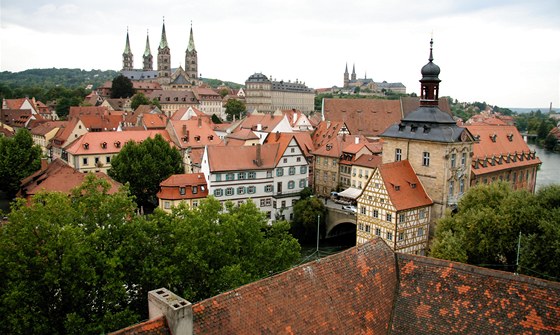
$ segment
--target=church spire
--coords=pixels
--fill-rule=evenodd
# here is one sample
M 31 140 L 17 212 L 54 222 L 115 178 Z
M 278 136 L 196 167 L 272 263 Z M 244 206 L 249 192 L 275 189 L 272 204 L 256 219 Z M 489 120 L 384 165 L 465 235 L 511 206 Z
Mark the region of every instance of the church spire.
M 192 20 L 191 22 L 190 35 L 188 47 L 187 51 L 189 51 L 191 52 L 196 50 L 195 47 L 193 33 L 192 24 Z
M 129 35 L 128 28 L 127 26 L 127 31 L 125 49 L 122 56 L 123 58 L 123 70 L 132 70 L 133 68 L 133 55 L 131 51 L 129 39 Z
M 163 19 L 163 24 L 161 38 L 160 44 L 159 48 L 162 49 L 168 47 L 167 39 L 166 38 L 165 23 L 165 19 Z
M 346 62 L 345 71 L 345 72 L 343 73 L 348 74 L 348 66 Z
M 344 81 L 343 87 L 346 88 L 348 87 L 349 81 L 348 65 L 346 61 L 346 63 L 344 75 L 344 79 L 343 83 Z
M 351 80 L 356 80 L 355 64 L 353 64 L 353 70 L 351 76 Z
M 192 22 L 191 20 L 190 35 L 189 40 L 188 47 L 185 54 L 185 71 L 187 74 L 189 79 L 194 83 L 198 77 L 198 62 L 197 53 L 194 42 L 194 38 L 192 26 Z
M 148 71 L 154 70 L 153 69 L 153 57 L 151 53 L 149 41 L 149 30 L 147 33 L 145 53 L 143 55 L 143 70 Z
M 439 84 L 441 81 L 439 78 L 440 70 L 439 66 L 433 63 L 433 38 L 431 38 L 430 45 L 429 62 L 421 68 L 422 79 L 420 80 L 421 84 L 421 105 L 437 106 L 439 98 Z
M 158 50 L 158 62 L 157 66 L 158 68 L 158 72 L 159 82 L 164 84 L 169 83 L 171 75 L 171 62 L 170 49 L 166 38 L 165 25 L 165 19 L 163 19 L 163 23 L 161 39 L 160 44 Z

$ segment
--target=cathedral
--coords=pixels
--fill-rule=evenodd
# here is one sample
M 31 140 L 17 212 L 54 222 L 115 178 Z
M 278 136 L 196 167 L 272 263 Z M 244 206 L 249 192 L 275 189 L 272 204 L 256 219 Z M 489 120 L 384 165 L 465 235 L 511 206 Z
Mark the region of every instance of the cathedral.
M 343 90 L 350 91 L 354 93 L 369 93 L 373 94 L 378 93 L 384 93 L 390 91 L 397 93 L 406 94 L 406 88 L 403 84 L 399 82 L 393 83 L 389 83 L 385 81 L 381 82 L 376 82 L 364 75 L 364 78 L 357 78 L 355 67 L 353 64 L 352 75 L 348 71 L 348 65 L 346 64 L 344 75 L 343 86 Z M 359 87 L 359 91 L 355 90 Z
M 123 66 L 121 72 L 121 74 L 134 81 L 139 81 L 158 82 L 162 87 L 176 89 L 184 89 L 199 85 L 200 83 L 198 72 L 198 60 L 197 53 L 194 42 L 193 32 L 191 23 L 189 42 L 185 54 L 184 70 L 182 66 L 174 69 L 171 66 L 171 59 L 170 48 L 166 38 L 165 22 L 163 22 L 161 37 L 158 48 L 157 61 L 157 70 L 154 70 L 153 57 L 150 46 L 149 37 L 147 34 L 145 50 L 142 56 L 143 60 L 141 69 L 135 69 L 133 62 L 133 55 L 131 50 L 128 29 L 127 31 L 125 47 L 122 57 Z

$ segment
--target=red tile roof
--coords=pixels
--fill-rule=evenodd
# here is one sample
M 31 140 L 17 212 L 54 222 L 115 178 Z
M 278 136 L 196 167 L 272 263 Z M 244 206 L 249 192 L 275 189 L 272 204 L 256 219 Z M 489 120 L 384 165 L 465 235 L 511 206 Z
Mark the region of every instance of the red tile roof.
M 0 122 L 1 122 L 11 127 L 15 127 L 20 128 L 25 127 L 32 117 L 32 113 L 30 109 L 0 109 Z
M 272 132 L 274 129 L 285 117 L 283 114 L 279 115 L 275 115 L 274 113 L 262 114 L 259 113 L 257 114 L 248 115 L 241 123 L 234 132 L 241 129 L 248 129 L 257 130 L 259 123 L 261 126 L 262 132 Z
M 68 117 L 69 119 L 77 117 L 84 115 L 98 115 L 96 116 L 107 115 L 110 111 L 106 108 L 108 107 L 100 106 L 71 106 L 69 112 Z
M 324 115 L 326 120 L 335 121 L 341 121 L 346 124 L 350 133 L 355 135 L 360 134 L 367 136 L 378 136 L 387 128 L 391 125 L 400 121 L 402 116 L 400 101 L 396 100 L 364 99 L 324 99 Z
M 173 200 L 180 200 L 204 198 L 208 197 L 208 190 L 206 181 L 203 173 L 193 173 L 189 174 L 179 174 L 171 176 L 160 183 L 160 190 L 157 194 L 158 199 Z M 185 193 L 181 196 L 180 191 L 181 186 L 185 188 Z M 193 194 L 193 186 L 197 186 L 197 192 Z
M 352 165 L 371 168 L 375 168 L 379 167 L 382 163 L 382 156 L 378 155 L 375 155 L 363 154 L 355 160 L 352 164 Z
M 295 139 L 303 153 L 305 157 L 312 157 L 311 151 L 313 150 L 313 145 L 310 133 L 306 132 L 295 132 L 293 133 L 279 133 L 269 134 L 266 139 L 264 143 L 278 143 L 282 141 L 285 141 L 284 138 L 295 138 Z
M 202 122 L 202 119 L 193 119 L 187 120 L 170 120 L 169 124 L 173 131 L 178 142 L 177 145 L 182 148 L 201 147 L 208 145 L 212 146 L 221 144 L 222 140 L 217 135 L 214 131 L 211 125 L 205 122 Z
M 176 111 L 175 111 L 171 117 L 172 120 L 181 120 L 188 111 L 189 109 L 193 109 L 192 110 L 196 116 L 201 117 L 208 119 L 207 122 L 209 122 L 210 117 L 203 112 L 198 109 L 194 107 L 182 107 L 184 108 L 180 108 Z
M 130 141 L 140 142 L 148 138 L 153 138 L 159 133 L 170 145 L 174 146 L 166 130 L 142 130 L 140 131 L 107 132 L 88 132 L 80 137 L 66 148 L 67 152 L 73 155 L 111 154 L 115 154 L 119 152 L 126 143 Z
M 472 172 L 476 175 L 484 174 L 512 168 L 541 164 L 540 160 L 530 149 L 515 126 L 479 124 L 480 125 L 469 125 L 465 126 L 478 140 L 473 144 Z M 501 161 L 501 164 L 497 163 Z
M 38 171 L 21 181 L 21 189 L 18 195 L 24 197 L 28 198 L 42 191 L 70 193 L 72 189 L 82 184 L 87 174 L 81 173 L 69 166 L 63 161 L 61 159 L 57 159 L 52 162 L 44 169 Z M 95 176 L 105 179 L 110 182 L 111 186 L 109 193 L 116 193 L 121 186 L 121 184 L 115 181 L 105 174 L 98 171 Z
M 337 121 L 321 121 L 316 127 L 315 131 L 313 132 L 312 139 L 315 150 L 316 149 L 323 146 L 333 138 L 336 137 L 342 128 L 346 128 L 345 122 Z
M 68 124 L 68 121 L 47 121 L 49 122 L 42 123 L 31 129 L 31 134 L 36 135 L 43 136 L 54 129 L 62 127 Z
M 173 335 L 169 329 L 165 316 L 160 316 L 160 317 L 137 324 L 120 330 L 109 334 L 113 335 Z
M 123 120 L 122 115 L 116 115 L 112 114 L 110 115 L 82 115 L 76 116 L 84 125 L 89 131 L 95 130 L 110 131 L 116 131 Z
M 207 146 L 210 171 L 214 172 L 248 170 L 271 169 L 275 167 L 275 163 L 278 155 L 283 154 L 279 152 L 279 144 L 275 143 L 276 144 L 268 144 L 252 146 Z M 257 151 L 260 147 L 261 153 L 261 165 L 256 165 Z
M 229 140 L 234 139 L 245 141 L 248 140 L 256 140 L 260 138 L 250 129 L 242 129 L 235 132 L 236 133 L 229 134 L 225 137 Z
M 27 98 L 17 98 L 15 99 L 4 99 L 6 109 L 20 109 L 25 101 L 29 99 Z
M 431 205 L 433 203 L 431 199 L 427 194 L 408 160 L 401 161 L 383 164 L 378 168 L 392 204 L 398 211 Z
M 167 118 L 165 115 L 161 114 L 152 114 L 146 113 L 141 116 L 141 119 L 143 124 L 146 129 L 164 129 L 166 126 L 167 122 Z

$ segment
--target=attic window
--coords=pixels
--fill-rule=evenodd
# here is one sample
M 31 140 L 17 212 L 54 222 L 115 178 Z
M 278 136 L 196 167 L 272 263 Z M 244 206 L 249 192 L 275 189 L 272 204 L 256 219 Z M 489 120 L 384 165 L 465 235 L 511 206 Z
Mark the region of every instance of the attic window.
M 185 142 L 188 142 L 189 141 L 189 137 L 187 136 L 185 136 L 181 139 Z
M 492 142 L 496 142 L 497 135 L 496 134 L 492 134 L 491 136 L 490 134 L 490 138 Z
M 107 142 L 103 142 L 102 144 L 101 142 L 101 148 L 105 149 L 106 147 L 107 149 Z
M 423 132 L 425 133 L 429 133 L 431 129 L 431 127 L 427 125 L 424 125 L 423 128 Z
M 84 143 L 83 145 L 84 149 L 87 149 L 85 150 L 89 149 L 89 143 Z
M 399 191 L 400 190 L 400 186 L 399 185 L 395 185 L 394 187 L 395 191 Z
M 198 135 L 194 137 L 195 141 L 199 142 L 200 140 L 200 135 L 199 137 Z
M 406 124 L 400 123 L 398 127 L 398 131 L 401 132 L 405 129 L 406 126 L 404 125 Z
M 328 151 L 332 149 L 332 145 L 331 144 L 327 144 L 326 146 L 326 150 Z
M 411 132 L 414 132 L 412 133 L 416 132 L 417 128 L 418 128 L 417 125 L 412 124 L 411 127 Z
M 116 141 L 114 144 L 116 148 L 120 148 L 121 144 L 121 142 L 120 141 Z
M 513 141 L 513 134 L 511 133 L 507 135 L 508 140 L 511 142 Z
M 412 189 L 415 189 L 416 187 L 416 183 L 411 183 L 410 185 Z
M 209 135 L 208 138 L 211 142 L 213 139 L 213 135 Z

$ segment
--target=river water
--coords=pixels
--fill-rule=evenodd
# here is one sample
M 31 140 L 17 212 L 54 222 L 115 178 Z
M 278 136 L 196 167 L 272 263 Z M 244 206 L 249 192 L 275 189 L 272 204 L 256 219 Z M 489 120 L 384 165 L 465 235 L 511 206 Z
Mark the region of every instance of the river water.
M 537 173 L 536 188 L 537 190 L 542 187 L 553 183 L 560 184 L 560 153 L 556 152 L 552 152 L 538 146 L 534 144 L 529 143 L 528 145 L 531 150 L 536 150 L 537 156 L 541 159 L 542 163 Z

